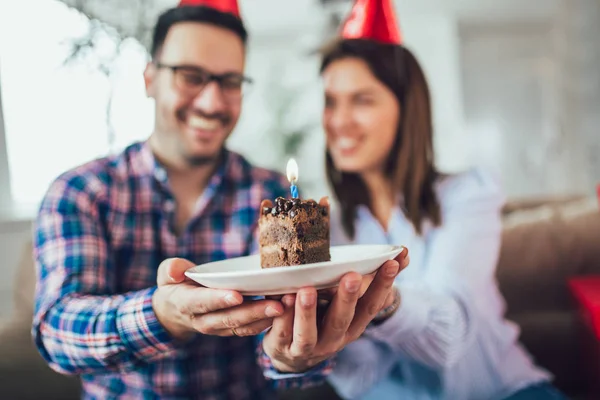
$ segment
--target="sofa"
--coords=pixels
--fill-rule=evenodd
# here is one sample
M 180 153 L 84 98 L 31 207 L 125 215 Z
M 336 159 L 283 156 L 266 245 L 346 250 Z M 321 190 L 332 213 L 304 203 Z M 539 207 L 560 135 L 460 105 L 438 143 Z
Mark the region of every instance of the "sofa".
M 522 328 L 521 340 L 537 361 L 555 375 L 555 384 L 573 398 L 586 398 L 587 385 L 582 370 L 581 326 L 578 312 L 566 286 L 567 278 L 575 275 L 600 274 L 600 213 L 597 198 L 572 197 L 559 199 L 532 199 L 509 202 L 504 210 L 503 242 L 496 276 L 507 303 L 507 317 L 518 324 Z M 31 279 L 34 268 L 31 256 L 31 243 L 24 248 L 15 279 L 14 311 L 12 318 L 0 323 L 0 399 L 55 399 L 66 400 L 79 398 L 80 386 L 77 378 L 59 375 L 47 366 L 32 343 L 30 332 L 33 304 L 33 283 Z M 304 391 L 289 391 L 281 394 L 282 399 L 333 399 L 336 395 L 327 385 Z

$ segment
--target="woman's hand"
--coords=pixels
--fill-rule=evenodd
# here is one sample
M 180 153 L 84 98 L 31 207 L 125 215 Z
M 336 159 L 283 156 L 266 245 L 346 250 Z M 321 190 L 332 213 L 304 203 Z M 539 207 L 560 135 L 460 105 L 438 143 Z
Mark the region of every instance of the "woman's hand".
M 326 310 L 339 288 L 335 287 L 335 288 L 324 289 L 318 291 L 319 306 L 319 311 Z M 361 298 L 366 292 L 371 284 L 377 273 L 377 271 L 370 274 L 363 275 L 362 280 L 361 287 L 359 291 L 359 298 Z M 404 248 L 400 255 L 396 259 L 396 261 L 401 262 L 401 270 L 410 264 L 410 259 L 408 254 L 408 250 Z M 397 300 L 396 296 L 400 296 L 395 290 L 390 293 L 386 299 L 382 310 L 392 305 Z
M 275 368 L 281 372 L 302 372 L 309 369 L 334 355 L 350 343 L 359 338 L 378 312 L 391 302 L 394 281 L 399 272 L 409 264 L 406 249 L 395 260 L 385 262 L 373 276 L 362 276 L 353 272 L 346 274 L 337 288 L 320 325 L 317 316 L 317 291 L 313 288 L 303 288 L 295 295 L 285 295 L 282 299 L 284 306 L 284 312 L 282 316 L 274 318 L 272 328 L 265 336 L 263 343 L 264 352 L 270 357 Z

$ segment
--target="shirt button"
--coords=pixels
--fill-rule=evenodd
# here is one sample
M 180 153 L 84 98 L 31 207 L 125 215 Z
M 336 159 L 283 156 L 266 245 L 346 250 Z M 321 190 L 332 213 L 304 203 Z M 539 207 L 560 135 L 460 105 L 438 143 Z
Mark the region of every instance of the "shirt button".
M 170 200 L 169 200 L 165 202 L 164 206 L 164 210 L 167 212 L 173 212 L 175 209 L 175 205 L 174 201 Z
M 161 182 L 163 182 L 167 180 L 167 175 L 165 170 L 161 168 L 157 168 L 155 172 L 155 177 Z

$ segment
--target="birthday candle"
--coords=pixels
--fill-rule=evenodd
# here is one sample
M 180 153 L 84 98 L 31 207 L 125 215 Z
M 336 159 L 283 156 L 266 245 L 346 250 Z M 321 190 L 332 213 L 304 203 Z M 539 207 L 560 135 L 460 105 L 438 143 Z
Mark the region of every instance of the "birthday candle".
M 292 158 L 288 161 L 286 170 L 287 174 L 287 178 L 291 185 L 290 189 L 292 198 L 298 198 L 298 190 L 296 184 L 298 177 L 298 166 L 294 158 Z

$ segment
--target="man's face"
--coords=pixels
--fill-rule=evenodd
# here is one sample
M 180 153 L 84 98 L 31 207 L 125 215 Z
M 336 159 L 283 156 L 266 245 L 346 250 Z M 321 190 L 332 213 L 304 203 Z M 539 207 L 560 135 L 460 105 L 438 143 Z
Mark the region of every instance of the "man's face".
M 144 74 L 148 96 L 155 98 L 156 107 L 155 132 L 157 148 L 154 149 L 166 158 L 191 165 L 199 165 L 212 162 L 218 157 L 225 141 L 237 123 L 241 109 L 241 84 L 244 67 L 244 47 L 241 38 L 230 30 L 203 23 L 177 23 L 170 28 L 164 43 L 153 64 L 149 64 Z M 207 78 L 212 74 L 222 77 L 221 84 Z

